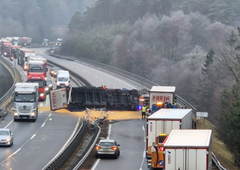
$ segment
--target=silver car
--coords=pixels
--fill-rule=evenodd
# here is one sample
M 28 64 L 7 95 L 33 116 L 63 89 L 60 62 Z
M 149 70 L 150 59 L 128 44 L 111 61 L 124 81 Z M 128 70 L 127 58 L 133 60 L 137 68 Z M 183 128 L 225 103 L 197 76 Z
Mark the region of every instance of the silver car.
M 105 155 L 111 155 L 115 158 L 117 159 L 120 155 L 120 150 L 119 146 L 120 146 L 115 140 L 111 139 L 106 139 L 104 140 L 100 140 L 98 144 L 96 146 L 96 150 L 95 157 L 98 158 L 100 157 L 98 156 Z
M 0 145 L 6 146 L 10 146 L 13 145 L 13 137 L 14 139 L 13 134 L 10 129 L 0 129 Z

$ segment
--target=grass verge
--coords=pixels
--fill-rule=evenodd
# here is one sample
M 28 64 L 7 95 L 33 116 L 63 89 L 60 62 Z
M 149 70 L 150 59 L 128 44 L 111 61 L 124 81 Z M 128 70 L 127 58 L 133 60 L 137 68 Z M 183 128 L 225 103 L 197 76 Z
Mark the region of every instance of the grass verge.
M 211 129 L 213 130 L 212 143 L 212 151 L 215 155 L 223 167 L 229 170 L 240 170 L 239 168 L 234 165 L 234 160 L 233 156 L 224 143 L 222 141 L 221 142 L 217 136 L 216 129 L 214 125 L 210 122 L 207 120 L 203 118 L 196 120 L 197 124 L 197 129 Z

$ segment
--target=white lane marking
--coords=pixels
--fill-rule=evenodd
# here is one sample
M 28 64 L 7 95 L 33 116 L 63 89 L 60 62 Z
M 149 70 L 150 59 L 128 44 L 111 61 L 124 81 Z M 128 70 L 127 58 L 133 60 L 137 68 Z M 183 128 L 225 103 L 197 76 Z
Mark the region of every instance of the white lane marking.
M 79 126 L 81 118 L 79 116 L 79 118 L 74 130 L 69 138 L 64 145 L 54 157 L 53 159 L 48 162 L 48 164 L 44 165 L 46 166 L 42 168 L 42 170 L 46 169 L 46 168 L 50 163 L 51 162 L 61 153 L 62 153 L 64 149 L 65 149 L 67 145 L 76 133 L 77 129 Z
M 44 122 L 41 127 L 44 127 L 45 123 L 46 122 Z
M 36 135 L 35 133 L 30 139 L 33 139 Z
M 95 170 L 95 169 L 100 161 L 100 159 L 97 159 L 97 160 L 91 169 L 91 170 Z
M 144 132 L 145 130 L 144 126 L 143 125 L 142 128 Z
M 143 157 L 141 165 L 139 170 L 142 170 L 142 168 L 145 158 L 145 151 L 143 151 Z
M 12 120 L 3 128 L 6 129 L 9 125 L 10 127 L 10 124 L 14 121 Z
M 107 139 L 109 139 L 111 131 L 111 123 L 109 126 Z
M 41 127 L 44 127 L 49 117 L 50 118 L 51 117 L 51 113 L 50 113 L 47 118 L 43 123 Z
M 11 155 L 1 162 L 0 165 L 3 166 L 3 163 L 12 156 L 21 150 L 21 148 L 29 142 L 34 135 L 29 139 L 16 151 Z M 46 117 L 45 123 L 51 115 L 51 112 L 47 118 Z M 37 133 L 40 129 L 40 128 L 35 132 L 36 135 Z
M 21 149 L 20 147 L 18 150 L 13 153 L 13 155 L 20 151 Z
M 95 170 L 95 169 L 99 163 L 101 159 L 97 159 L 97 161 L 96 161 L 91 169 L 91 170 Z M 111 124 L 109 124 L 108 134 L 107 139 L 109 139 L 111 131 Z M 111 123 L 111 120 L 110 121 Z

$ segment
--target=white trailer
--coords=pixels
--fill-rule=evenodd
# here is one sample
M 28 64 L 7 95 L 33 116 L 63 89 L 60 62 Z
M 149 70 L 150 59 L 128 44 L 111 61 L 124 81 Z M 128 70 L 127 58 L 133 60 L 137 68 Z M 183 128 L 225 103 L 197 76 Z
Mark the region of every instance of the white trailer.
M 147 120 L 147 128 L 146 133 L 147 131 L 146 138 L 146 155 L 148 166 L 149 167 L 151 166 L 152 152 L 155 150 L 154 147 L 156 145 L 155 140 L 159 135 L 160 134 L 164 134 L 169 135 L 173 129 L 192 129 L 192 109 L 160 109 L 153 114 L 148 117 Z
M 176 87 L 174 86 L 152 86 L 151 90 L 149 91 L 149 95 L 150 99 L 149 100 L 149 104 L 150 108 L 155 104 L 158 102 L 167 102 L 173 104 L 174 102 L 174 94 Z
M 167 140 L 164 145 L 164 170 L 211 170 L 212 168 L 211 146 L 212 136 L 212 130 L 173 130 L 169 136 Z
M 50 102 L 51 110 L 54 110 L 63 108 L 67 108 L 67 93 L 65 88 L 61 88 L 63 89 L 59 89 L 51 90 L 50 93 Z

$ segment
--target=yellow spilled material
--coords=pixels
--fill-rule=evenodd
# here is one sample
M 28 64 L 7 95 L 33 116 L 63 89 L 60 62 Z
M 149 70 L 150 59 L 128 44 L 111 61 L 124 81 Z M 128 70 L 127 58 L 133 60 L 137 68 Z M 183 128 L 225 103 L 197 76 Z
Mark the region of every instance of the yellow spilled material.
M 104 112 L 106 111 L 101 111 L 91 110 L 90 115 L 90 117 L 94 119 L 101 118 L 105 116 L 106 116 L 108 120 L 121 120 L 136 119 L 140 119 L 141 117 L 141 112 L 135 111 L 110 111 Z M 69 110 L 65 109 L 60 109 L 53 111 L 57 113 L 62 113 L 71 114 L 82 117 L 86 115 L 86 111 L 70 112 Z M 39 111 L 51 111 L 50 108 L 51 107 L 39 107 Z

